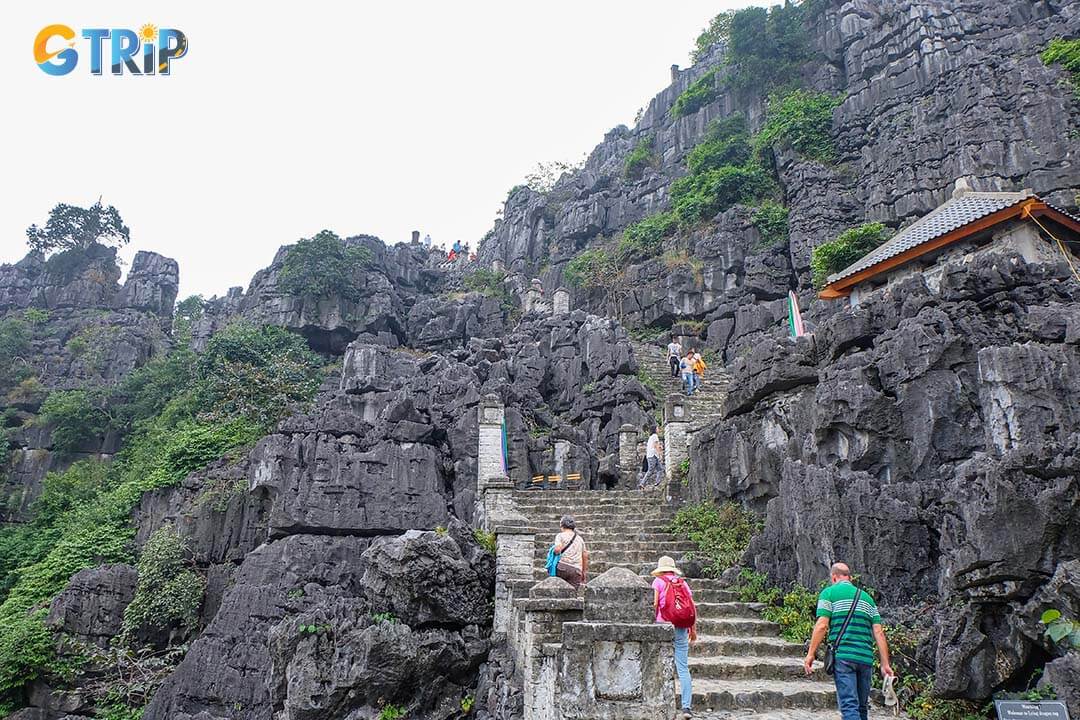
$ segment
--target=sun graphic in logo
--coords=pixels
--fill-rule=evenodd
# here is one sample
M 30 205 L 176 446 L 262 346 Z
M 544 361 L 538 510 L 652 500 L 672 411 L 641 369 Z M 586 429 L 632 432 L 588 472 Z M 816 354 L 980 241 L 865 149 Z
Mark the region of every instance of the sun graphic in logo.
M 147 43 L 153 42 L 157 39 L 158 31 L 157 26 L 148 23 L 142 26 L 139 31 L 139 37 L 142 42 Z

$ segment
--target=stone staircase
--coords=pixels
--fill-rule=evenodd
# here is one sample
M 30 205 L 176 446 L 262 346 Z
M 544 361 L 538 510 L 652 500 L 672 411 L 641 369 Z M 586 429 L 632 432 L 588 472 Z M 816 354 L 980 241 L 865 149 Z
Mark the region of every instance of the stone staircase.
M 730 376 L 719 361 L 715 361 L 705 372 L 701 386 L 688 398 L 689 420 L 688 432 L 691 436 L 700 429 L 721 418 L 723 405 L 730 382 Z M 671 377 L 666 349 L 654 343 L 631 341 L 637 361 L 646 374 L 660 384 L 664 394 L 685 392 L 681 379 Z
M 822 720 L 837 717 L 833 685 L 818 667 L 808 680 L 802 670 L 803 647 L 779 638 L 779 626 L 761 619 L 759 605 L 738 602 L 736 594 L 715 579 L 689 579 L 699 611 L 699 640 L 691 647 L 690 665 L 693 682 L 695 716 L 709 718 L 752 717 L 756 719 Z M 659 495 L 634 491 L 588 491 L 526 490 L 513 492 L 514 507 L 536 530 L 533 560 L 534 579 L 546 578 L 545 559 L 563 514 L 573 514 L 579 534 L 585 539 L 590 557 L 589 580 L 615 566 L 624 567 L 647 577 L 660 555 L 671 555 L 678 561 L 693 547 L 667 531 L 675 512 Z

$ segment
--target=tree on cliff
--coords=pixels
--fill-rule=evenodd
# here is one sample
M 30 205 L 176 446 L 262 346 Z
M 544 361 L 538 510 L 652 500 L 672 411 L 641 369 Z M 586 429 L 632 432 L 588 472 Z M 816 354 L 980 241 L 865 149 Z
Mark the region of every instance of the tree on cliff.
M 100 199 L 88 209 L 60 202 L 51 210 L 44 228 L 32 224 L 27 230 L 28 244 L 32 250 L 46 254 L 55 251 L 84 250 L 95 244 L 123 246 L 130 241 L 130 231 L 114 206 L 103 206 Z
M 302 239 L 289 249 L 283 260 L 279 277 L 282 289 L 292 294 L 315 299 L 338 295 L 351 299 L 357 298 L 356 275 L 373 260 L 371 251 L 365 247 L 344 241 L 332 231 L 323 230 L 311 238 Z

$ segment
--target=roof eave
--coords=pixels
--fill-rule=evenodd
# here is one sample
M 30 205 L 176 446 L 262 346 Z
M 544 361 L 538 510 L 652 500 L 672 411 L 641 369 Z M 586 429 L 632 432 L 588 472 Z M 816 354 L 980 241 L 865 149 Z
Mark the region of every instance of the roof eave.
M 829 284 L 819 293 L 819 297 L 825 299 L 833 299 L 850 295 L 851 289 L 857 284 L 907 263 L 916 258 L 937 250 L 1010 219 L 1032 215 L 1047 215 L 1071 227 L 1080 227 L 1074 220 L 1047 205 L 1035 196 L 1028 200 L 987 215 L 982 218 L 871 266 L 851 275 L 837 280 Z

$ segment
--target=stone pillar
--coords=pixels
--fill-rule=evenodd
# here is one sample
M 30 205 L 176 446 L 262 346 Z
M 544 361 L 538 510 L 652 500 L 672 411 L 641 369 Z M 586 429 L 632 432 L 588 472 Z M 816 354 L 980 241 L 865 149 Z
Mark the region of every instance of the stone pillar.
M 519 600 L 518 604 L 525 614 L 525 625 L 522 644 L 518 652 L 523 679 L 524 703 L 523 720 L 562 720 L 556 709 L 559 662 L 559 645 L 563 640 L 563 624 L 581 619 L 582 602 L 573 587 L 560 578 L 550 577 L 532 587 L 528 599 Z
M 669 483 L 674 473 L 682 462 L 688 458 L 689 448 L 689 410 L 687 397 L 680 393 L 674 393 L 667 396 L 664 411 L 664 432 L 665 472 L 666 478 Z
M 553 296 L 553 315 L 564 315 L 569 313 L 570 309 L 570 295 L 568 290 L 563 287 L 558 287 Z
M 672 64 L 670 69 L 671 71 L 671 81 L 674 85 L 679 79 L 680 75 L 680 68 L 678 64 Z
M 569 720 L 668 720 L 675 709 L 675 683 L 673 679 L 673 629 L 670 625 L 654 623 L 652 604 L 653 592 L 648 582 L 626 568 L 615 567 L 595 579 L 586 586 L 582 621 L 563 623 L 561 660 L 556 689 L 560 717 Z
M 620 484 L 623 488 L 632 489 L 636 488 L 637 477 L 640 466 L 640 459 L 638 455 L 638 429 L 630 424 L 625 424 L 620 427 L 618 435 L 618 451 Z
M 418 244 L 420 241 L 420 231 L 414 229 L 411 233 L 411 242 L 414 244 Z
M 539 279 L 535 278 L 531 282 L 528 291 L 526 289 L 523 304 L 523 312 L 527 313 L 539 310 L 543 299 L 543 293 L 542 284 Z
M 513 605 L 515 598 L 521 591 L 522 586 L 528 587 L 532 585 L 535 536 L 533 529 L 520 524 L 494 525 L 496 537 L 496 572 L 494 632 L 507 633 L 512 645 L 514 644 L 512 618 Z
M 566 472 L 566 459 L 569 452 L 569 442 L 562 438 L 554 440 L 553 455 L 554 474 L 561 477 L 565 480 Z
M 482 504 L 488 480 L 507 477 L 507 467 L 505 467 L 503 452 L 502 427 L 504 419 L 504 407 L 498 395 L 488 394 L 482 400 L 478 409 L 478 444 L 477 467 L 477 498 Z
M 515 513 L 513 497 L 513 483 L 504 475 L 499 477 L 488 478 L 484 483 L 483 508 L 481 527 L 486 531 L 491 532 L 497 526 L 524 520 Z

